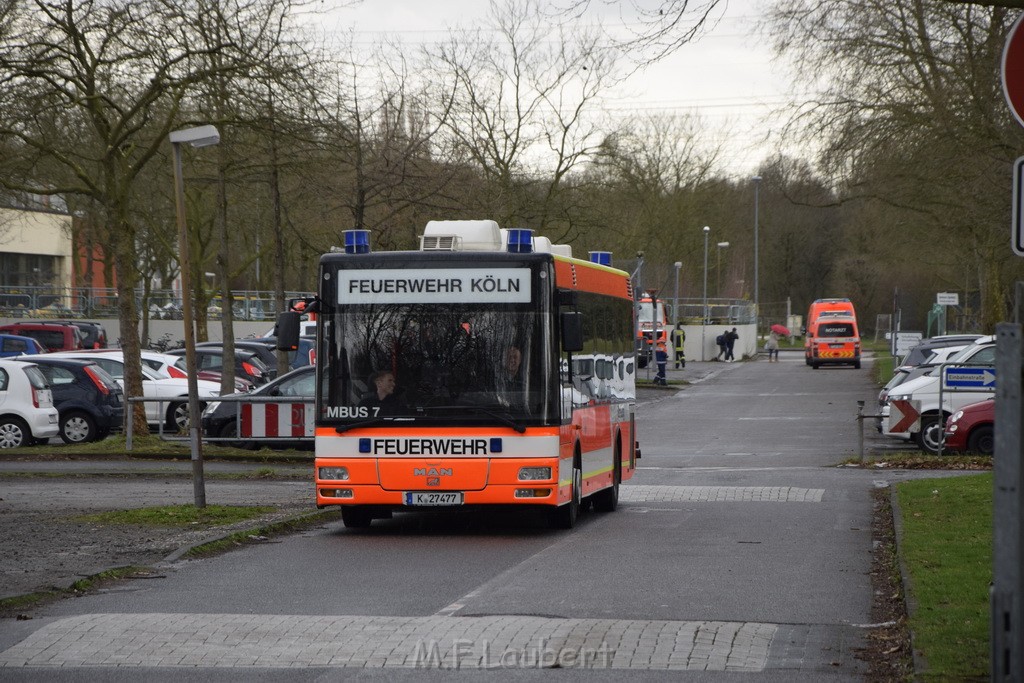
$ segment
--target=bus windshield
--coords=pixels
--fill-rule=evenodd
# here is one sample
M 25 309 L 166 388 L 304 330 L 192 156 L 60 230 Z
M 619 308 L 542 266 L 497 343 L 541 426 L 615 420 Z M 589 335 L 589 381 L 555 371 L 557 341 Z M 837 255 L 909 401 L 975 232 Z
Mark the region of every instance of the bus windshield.
M 321 422 L 344 425 L 422 422 L 426 424 L 535 424 L 559 418 L 557 365 L 552 356 L 550 332 L 545 315 L 529 304 L 417 303 L 413 304 L 345 305 L 321 317 L 327 358 L 319 359 Z
M 664 327 L 666 319 L 664 304 L 659 300 L 657 304 L 657 313 L 655 316 L 655 308 L 651 301 L 648 299 L 640 301 L 638 309 L 638 320 L 641 324 L 652 325 L 656 320 L 658 325 Z

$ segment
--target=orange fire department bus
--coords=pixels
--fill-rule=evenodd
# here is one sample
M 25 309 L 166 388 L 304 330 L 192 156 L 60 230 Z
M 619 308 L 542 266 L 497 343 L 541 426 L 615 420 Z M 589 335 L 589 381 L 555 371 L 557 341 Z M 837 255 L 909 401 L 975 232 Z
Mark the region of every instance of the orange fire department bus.
M 432 221 L 427 225 L 419 251 L 370 252 L 367 231 L 346 232 L 346 252 L 323 255 L 319 270 L 315 472 L 317 506 L 338 506 L 347 527 L 363 527 L 392 513 L 440 506 L 452 508 L 486 505 L 545 507 L 554 526 L 573 527 L 584 498 L 590 498 L 600 512 L 616 509 L 620 483 L 633 475 L 639 454 L 635 432 L 635 359 L 632 316 L 633 304 L 628 274 L 607 265 L 572 258 L 566 245 L 555 245 L 527 230 L 502 230 L 492 221 Z M 282 344 L 293 334 L 284 315 L 280 325 Z

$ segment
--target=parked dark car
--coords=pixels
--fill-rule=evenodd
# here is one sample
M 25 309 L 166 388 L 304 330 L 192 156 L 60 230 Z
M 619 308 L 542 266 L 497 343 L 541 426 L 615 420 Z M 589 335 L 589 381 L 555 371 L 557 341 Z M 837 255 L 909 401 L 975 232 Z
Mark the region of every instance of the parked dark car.
M 34 338 L 49 352 L 69 350 L 79 350 L 83 348 L 83 334 L 77 326 L 71 324 L 55 322 L 18 322 L 0 326 L 0 333 L 10 334 Z
M 70 358 L 56 357 L 46 354 L 30 357 L 50 383 L 54 405 L 59 411 L 59 435 L 66 444 L 83 443 L 104 438 L 122 426 L 125 406 L 123 391 L 111 375 L 94 362 Z
M 297 350 L 289 352 L 289 367 L 295 369 L 316 364 L 316 340 L 315 336 L 300 336 Z M 276 337 L 269 337 L 255 338 L 247 341 L 258 342 L 268 345 L 271 349 L 276 349 L 277 341 Z
M 12 357 L 22 355 L 30 355 L 46 353 L 46 349 L 34 338 L 9 334 L 0 334 L 0 357 Z
M 235 376 L 248 380 L 257 386 L 265 384 L 270 379 L 270 370 L 259 358 L 255 352 L 242 349 L 236 349 L 235 356 Z M 223 347 L 199 347 L 195 348 L 197 370 L 202 371 L 208 370 L 222 373 L 223 363 Z M 185 349 L 177 349 L 167 352 L 171 355 L 185 356 Z
M 277 374 L 277 361 L 275 348 L 267 344 L 253 339 L 241 339 L 233 341 L 236 352 L 245 351 L 254 353 L 266 367 L 269 375 L 268 380 L 274 379 Z M 223 349 L 223 342 L 217 341 L 210 341 L 197 343 L 196 348 L 210 348 Z
M 245 396 L 279 396 L 284 398 L 295 397 L 313 398 L 315 394 L 315 368 L 308 365 L 292 371 L 258 388 L 249 394 L 233 394 L 232 397 Z M 203 415 L 202 422 L 204 434 L 214 437 L 230 438 L 238 435 L 237 426 L 242 403 L 213 401 L 208 406 Z M 278 441 L 253 441 L 229 442 L 229 445 L 244 448 L 255 448 L 259 446 L 294 448 L 297 444 L 295 439 Z M 312 403 L 307 407 L 312 410 Z
M 76 326 L 81 332 L 83 336 L 83 348 L 88 349 L 105 349 L 109 347 L 106 331 L 102 324 L 97 322 L 76 320 L 67 320 L 65 321 L 55 321 L 64 324 L 68 324 Z
M 901 367 L 911 367 L 916 366 L 926 361 L 934 350 L 945 347 L 969 345 L 982 336 L 977 334 L 960 334 L 956 335 L 946 335 L 924 339 L 911 349 L 901 363 Z

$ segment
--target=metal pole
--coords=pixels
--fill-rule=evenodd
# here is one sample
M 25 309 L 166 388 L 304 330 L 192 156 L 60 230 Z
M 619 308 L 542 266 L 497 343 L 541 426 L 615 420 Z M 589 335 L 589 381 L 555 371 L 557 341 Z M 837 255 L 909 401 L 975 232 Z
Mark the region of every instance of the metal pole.
M 678 330 L 679 322 L 679 287 L 680 271 L 683 263 L 677 261 L 674 265 L 675 269 L 675 282 L 673 314 L 673 321 L 676 328 Z
M 703 228 L 704 236 L 704 260 L 703 283 L 703 300 L 702 323 L 702 328 L 701 361 L 705 361 L 706 333 L 706 328 L 708 317 L 707 288 L 708 260 L 708 238 L 710 230 L 708 225 Z
M 186 226 L 182 164 L 181 143 L 172 143 L 174 162 L 174 173 L 182 294 L 182 305 L 188 391 L 190 445 L 195 506 L 203 509 L 206 505 L 203 465 L 202 444 L 199 434 L 200 422 L 192 298 L 190 252 Z
M 753 177 L 755 195 L 754 208 L 754 299 L 755 325 L 755 337 L 760 313 L 759 310 L 759 222 L 758 218 L 759 204 L 759 186 L 761 179 L 760 175 Z
M 1024 680 L 1024 572 L 1021 567 L 1024 554 L 1024 527 L 1021 517 L 1024 506 L 1024 474 L 1020 457 L 1024 449 L 1024 394 L 1022 390 L 1022 357 L 1024 350 L 1021 324 L 999 323 L 996 327 L 996 345 L 995 454 L 993 460 L 993 578 L 990 590 L 991 680 L 999 683 Z

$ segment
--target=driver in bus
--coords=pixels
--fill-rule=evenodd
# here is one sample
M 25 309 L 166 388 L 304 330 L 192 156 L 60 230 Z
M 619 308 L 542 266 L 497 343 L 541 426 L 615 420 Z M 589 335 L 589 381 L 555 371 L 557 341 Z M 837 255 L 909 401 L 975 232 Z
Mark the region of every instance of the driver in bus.
M 369 378 L 369 384 L 372 388 L 368 394 L 361 399 L 359 406 L 380 407 L 379 414 L 393 414 L 399 410 L 400 406 L 399 400 L 395 393 L 396 389 L 396 382 L 394 374 L 389 370 L 381 370 L 371 374 Z

